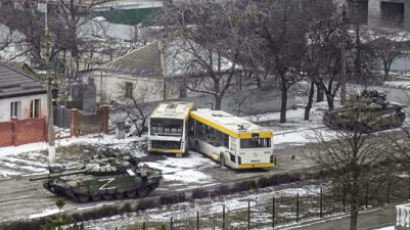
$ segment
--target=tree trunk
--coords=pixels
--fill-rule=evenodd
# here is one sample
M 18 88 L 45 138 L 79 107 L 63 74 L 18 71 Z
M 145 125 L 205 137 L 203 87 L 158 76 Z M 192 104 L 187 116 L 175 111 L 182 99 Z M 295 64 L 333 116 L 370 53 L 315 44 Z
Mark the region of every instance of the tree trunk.
M 326 94 L 327 104 L 328 102 L 328 108 L 329 110 L 333 110 L 334 108 L 334 97 L 332 95 L 328 94 Z
M 317 102 L 321 102 L 324 101 L 324 91 L 321 87 L 317 86 Z
M 280 123 L 284 123 L 286 122 L 286 118 L 287 102 L 287 91 L 288 89 L 286 83 L 285 77 L 282 74 L 281 79 L 281 104 L 280 119 Z
M 217 110 L 221 110 L 222 98 L 222 96 L 216 94 L 214 97 L 215 97 L 215 105 L 214 109 Z
M 346 82 L 347 78 L 346 63 L 346 44 L 344 40 L 341 44 L 342 44 L 341 51 L 341 74 L 340 79 L 341 91 L 340 89 L 341 104 L 343 104 L 345 102 L 346 98 Z
M 305 108 L 304 120 L 309 120 L 310 115 L 310 111 L 312 107 L 313 102 L 314 92 L 315 85 L 313 81 L 312 80 L 311 84 L 307 106 Z
M 389 78 L 390 66 L 387 64 L 385 64 L 384 67 L 384 79 L 382 80 L 386 81 L 390 79 Z
M 358 210 L 355 210 L 357 209 L 352 207 L 351 209 L 350 218 L 350 230 L 357 230 L 357 224 L 358 214 Z

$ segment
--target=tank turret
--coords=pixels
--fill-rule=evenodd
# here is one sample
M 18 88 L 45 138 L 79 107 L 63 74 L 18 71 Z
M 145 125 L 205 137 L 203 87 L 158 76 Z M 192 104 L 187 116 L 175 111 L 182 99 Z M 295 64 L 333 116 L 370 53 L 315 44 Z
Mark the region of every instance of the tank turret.
M 400 127 L 405 119 L 405 114 L 402 110 L 403 106 L 396 103 L 386 102 L 386 94 L 375 91 L 377 90 L 371 91 L 364 90 L 360 95 L 351 95 L 345 102 L 342 108 L 332 110 L 325 113 L 323 119 L 323 123 L 330 128 L 334 129 L 349 130 L 359 129 L 363 132 L 368 133 Z
M 66 196 L 80 202 L 85 202 L 90 200 L 97 201 L 103 199 L 108 200 L 113 198 L 118 199 L 125 197 L 132 198 L 137 196 L 142 198 L 158 187 L 162 176 L 161 171 L 149 167 L 145 165 L 142 167 L 136 167 L 126 161 L 119 164 L 107 164 L 99 162 L 93 162 L 80 169 L 60 170 L 53 170 L 61 172 L 54 172 L 50 171 L 48 175 L 30 178 L 30 181 L 43 180 L 47 180 L 43 183 L 43 187 L 49 191 L 59 196 Z

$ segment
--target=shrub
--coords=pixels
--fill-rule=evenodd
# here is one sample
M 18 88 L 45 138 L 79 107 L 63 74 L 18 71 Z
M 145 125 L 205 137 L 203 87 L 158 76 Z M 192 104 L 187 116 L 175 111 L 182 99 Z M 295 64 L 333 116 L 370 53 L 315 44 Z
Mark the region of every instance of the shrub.
M 231 189 L 226 185 L 220 185 L 212 194 L 212 196 L 218 196 L 230 194 L 232 193 Z
M 205 190 L 201 189 L 196 189 L 194 190 L 193 190 L 192 194 L 192 198 L 195 199 L 200 199 L 205 198 L 209 196 L 209 192 Z
M 153 199 L 143 199 L 139 201 L 137 206 L 136 209 L 138 211 L 144 211 L 148 209 L 155 208 L 157 205 L 155 200 Z
M 160 204 L 165 205 L 169 204 L 173 204 L 186 201 L 187 200 L 185 194 L 186 193 L 177 193 L 177 194 L 165 196 L 161 196 L 160 199 Z
M 120 208 L 120 212 L 123 213 L 128 213 L 133 211 L 131 203 L 128 202 L 126 203 Z
M 302 180 L 301 179 L 299 174 L 289 175 L 291 174 L 282 174 L 278 175 L 274 175 L 267 177 L 263 177 L 258 179 L 258 185 L 260 188 L 273 186 L 281 184 L 290 183 L 298 181 Z
M 253 180 L 249 181 L 245 181 L 241 182 L 235 184 L 232 190 L 234 191 L 232 192 L 238 192 L 245 191 L 257 188 L 258 186 L 258 184 Z

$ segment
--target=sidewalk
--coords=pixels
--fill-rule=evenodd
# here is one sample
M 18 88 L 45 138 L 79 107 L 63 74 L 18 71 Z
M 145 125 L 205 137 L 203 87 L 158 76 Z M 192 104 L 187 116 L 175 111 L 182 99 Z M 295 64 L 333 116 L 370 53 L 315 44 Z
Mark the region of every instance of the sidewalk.
M 392 204 L 387 206 L 369 210 L 359 213 L 358 222 L 358 230 L 376 229 L 381 228 L 387 226 L 391 226 L 395 224 L 396 217 L 396 213 L 395 206 L 398 204 Z M 330 219 L 311 222 L 306 223 L 296 226 L 284 228 L 282 229 L 311 230 L 348 230 L 349 228 L 350 219 L 349 214 L 341 217 L 337 217 Z

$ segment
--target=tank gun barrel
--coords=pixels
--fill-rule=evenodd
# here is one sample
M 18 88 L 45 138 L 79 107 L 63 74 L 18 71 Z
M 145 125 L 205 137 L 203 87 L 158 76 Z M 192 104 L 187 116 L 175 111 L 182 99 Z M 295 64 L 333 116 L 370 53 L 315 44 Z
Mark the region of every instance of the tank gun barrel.
M 51 179 L 60 177 L 65 176 L 74 175 L 84 173 L 88 171 L 84 169 L 81 170 L 76 170 L 68 171 L 60 173 L 49 173 L 48 175 L 35 177 L 28 179 L 31 181 L 35 181 L 47 179 Z

